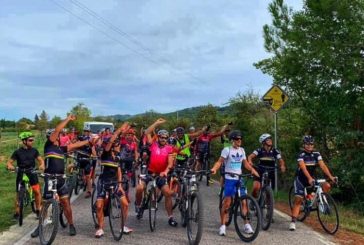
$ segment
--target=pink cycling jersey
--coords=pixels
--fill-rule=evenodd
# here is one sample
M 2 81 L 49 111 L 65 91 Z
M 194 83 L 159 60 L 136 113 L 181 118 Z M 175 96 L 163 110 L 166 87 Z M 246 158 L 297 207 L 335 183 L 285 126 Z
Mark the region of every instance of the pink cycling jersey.
M 173 147 L 169 145 L 161 146 L 156 142 L 154 142 L 150 147 L 150 153 L 151 151 L 150 158 L 149 168 L 148 170 L 153 173 L 160 173 L 166 170 L 166 169 L 168 165 L 168 155 L 172 154 L 174 151 Z

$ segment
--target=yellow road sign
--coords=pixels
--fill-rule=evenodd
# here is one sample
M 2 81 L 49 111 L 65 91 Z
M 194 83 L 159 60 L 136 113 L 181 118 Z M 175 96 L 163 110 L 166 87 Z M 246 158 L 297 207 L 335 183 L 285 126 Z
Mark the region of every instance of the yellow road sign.
M 268 103 L 272 109 L 273 110 L 276 112 L 283 107 L 283 105 L 287 103 L 289 99 L 288 95 L 286 94 L 284 90 L 282 90 L 279 86 L 275 85 L 273 85 L 266 93 L 262 98 L 264 102 Z

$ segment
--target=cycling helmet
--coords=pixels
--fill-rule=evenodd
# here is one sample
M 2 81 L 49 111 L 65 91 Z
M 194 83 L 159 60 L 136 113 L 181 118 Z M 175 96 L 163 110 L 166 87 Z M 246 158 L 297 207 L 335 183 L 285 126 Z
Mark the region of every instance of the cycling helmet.
M 184 134 L 185 131 L 183 127 L 180 127 L 176 128 L 177 135 L 178 134 Z
M 53 132 L 56 130 L 54 129 L 47 129 L 46 132 L 46 136 L 49 137 L 50 137 Z
M 261 143 L 261 144 L 265 142 L 267 139 L 272 138 L 272 136 L 270 134 L 266 133 L 262 134 L 259 138 L 259 143 Z
M 195 127 L 192 126 L 188 129 L 191 131 L 195 131 Z
M 229 135 L 229 138 L 230 140 L 240 138 L 242 138 L 242 134 L 241 131 L 237 130 L 232 131 Z
M 130 134 L 134 135 L 135 134 L 135 130 L 131 128 L 132 129 L 127 130 L 126 134 Z
M 33 133 L 29 132 L 21 132 L 19 135 L 19 137 L 21 140 L 25 140 L 31 137 L 34 137 Z
M 90 128 L 90 126 L 89 125 L 85 125 L 83 129 L 85 131 L 91 131 Z
M 314 143 L 314 139 L 311 135 L 307 135 L 303 137 L 303 143 L 306 144 L 313 144 Z
M 169 134 L 167 130 L 161 129 L 163 130 L 159 130 L 157 134 L 159 135 L 157 136 L 164 136 L 169 137 Z

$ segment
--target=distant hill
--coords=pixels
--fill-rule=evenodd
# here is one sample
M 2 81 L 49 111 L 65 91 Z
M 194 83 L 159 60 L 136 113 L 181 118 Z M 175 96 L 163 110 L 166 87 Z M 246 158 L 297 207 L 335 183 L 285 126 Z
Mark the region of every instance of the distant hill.
M 101 117 L 96 117 L 94 118 L 100 119 L 104 118 L 104 120 L 107 120 L 124 121 L 137 116 L 142 116 L 150 113 L 159 114 L 162 116 L 170 117 L 172 116 L 176 116 L 178 112 L 178 116 L 182 118 L 195 118 L 200 110 L 205 107 L 203 106 L 196 106 L 198 107 L 193 107 L 187 108 L 172 112 L 166 113 L 160 113 L 153 111 L 154 112 L 149 111 L 144 113 L 132 115 L 127 114 L 123 115 L 119 114 Z M 223 114 L 227 114 L 230 112 L 231 108 L 230 106 L 225 106 L 221 107 L 216 107 L 219 113 Z

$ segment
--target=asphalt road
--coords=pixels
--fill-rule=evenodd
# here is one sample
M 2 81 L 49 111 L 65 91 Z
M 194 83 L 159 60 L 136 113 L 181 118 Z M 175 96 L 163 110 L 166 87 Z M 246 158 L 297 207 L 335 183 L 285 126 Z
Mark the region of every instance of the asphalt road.
M 137 220 L 134 211 L 134 194 L 131 192 L 131 204 L 129 210 L 129 214 L 127 225 L 135 230 L 131 235 L 124 235 L 120 242 L 124 244 L 156 244 L 160 245 L 169 244 L 188 244 L 186 229 L 180 226 L 176 227 L 170 227 L 167 222 L 167 215 L 164 208 L 164 201 L 160 202 L 157 218 L 157 227 L 155 232 L 150 232 L 148 220 L 148 212 L 145 212 L 142 220 Z M 330 236 L 322 235 L 318 233 L 301 223 L 297 223 L 297 230 L 293 232 L 288 230 L 289 222 L 288 216 L 276 211 L 274 216 L 275 222 L 268 231 L 261 231 L 256 240 L 251 244 L 308 244 L 312 245 L 319 244 L 333 244 Z M 82 193 L 72 204 L 75 226 L 77 231 L 77 235 L 73 237 L 68 236 L 68 228 L 64 229 L 60 227 L 56 238 L 53 244 L 115 244 L 108 225 L 108 220 L 105 221 L 105 236 L 100 239 L 93 238 L 95 231 L 93 227 L 93 223 L 90 208 L 90 199 L 85 199 Z M 204 202 L 204 229 L 202 239 L 200 244 L 241 244 L 242 242 L 236 234 L 233 224 L 227 228 L 227 236 L 223 237 L 218 235 L 219 222 L 218 203 L 218 183 L 208 187 L 201 183 L 201 191 Z M 15 226 L 10 229 L 11 230 L 0 235 L 0 244 L 39 244 L 39 238 L 30 238 L 30 231 L 35 228 L 36 222 L 32 214 L 25 220 L 25 225 L 21 228 Z M 180 216 L 177 210 L 174 215 L 179 222 Z

